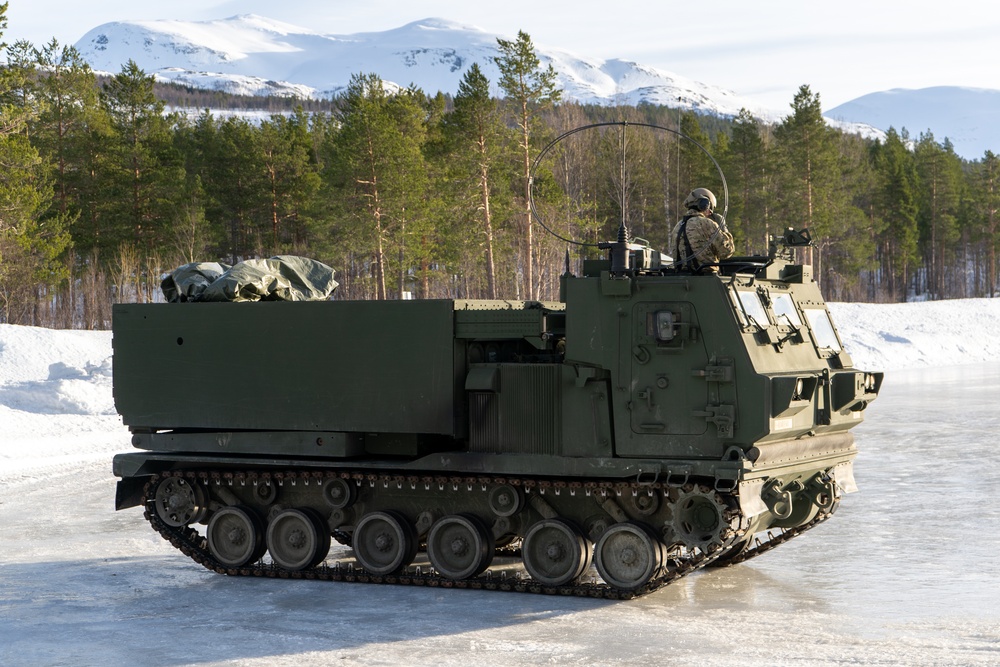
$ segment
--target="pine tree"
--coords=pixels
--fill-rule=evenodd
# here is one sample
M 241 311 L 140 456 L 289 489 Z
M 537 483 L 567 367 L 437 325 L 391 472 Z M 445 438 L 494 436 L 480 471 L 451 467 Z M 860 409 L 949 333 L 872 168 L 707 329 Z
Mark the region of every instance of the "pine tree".
M 706 151 L 711 150 L 712 146 L 708 136 L 702 129 L 697 115 L 691 112 L 686 112 L 681 117 L 680 132 L 691 140 L 681 140 L 679 145 L 680 157 L 680 172 L 678 176 L 682 184 L 681 190 L 684 195 L 697 187 L 706 187 L 721 196 L 721 184 L 718 173 Z
M 615 237 L 620 224 L 624 221 L 632 236 L 641 238 L 664 249 L 669 246 L 669 234 L 674 221 L 668 218 L 670 207 L 665 196 L 667 175 L 665 168 L 668 149 L 663 136 L 645 128 L 629 125 L 626 110 L 618 109 L 618 118 L 626 124 L 613 126 L 594 136 L 594 140 L 583 144 L 585 150 L 569 153 L 574 145 L 568 143 L 562 153 L 579 160 L 589 153 L 594 159 L 584 161 L 594 180 L 588 184 L 590 198 L 595 201 L 598 218 L 606 222 L 603 226 L 604 240 Z
M 268 190 L 267 194 L 271 232 L 270 244 L 275 253 L 304 247 L 306 240 L 306 231 L 310 223 L 309 207 L 320 186 L 320 179 L 315 165 L 311 159 L 311 143 L 307 116 L 300 109 L 290 117 L 275 115 L 262 123 L 259 129 L 262 160 Z
M 391 147 L 394 168 L 392 180 L 386 183 L 387 200 L 396 226 L 395 241 L 397 248 L 399 282 L 396 295 L 401 299 L 409 292 L 419 297 L 429 297 L 432 263 L 436 265 L 437 251 L 442 242 L 428 214 L 428 166 L 422 151 L 427 139 L 428 109 L 433 105 L 419 88 L 411 87 L 388 98 L 388 111 L 400 140 Z M 413 286 L 408 284 L 410 274 L 414 280 Z
M 332 138 L 330 162 L 331 182 L 336 203 L 345 217 L 358 224 L 340 230 L 342 239 L 359 244 L 372 257 L 375 299 L 388 298 L 389 247 L 396 244 L 400 255 L 399 270 L 405 270 L 406 237 L 422 230 L 406 229 L 409 222 L 422 222 L 420 215 L 414 216 L 413 209 L 419 210 L 423 202 L 426 171 L 420 149 L 424 140 L 421 112 L 413 94 L 405 92 L 391 97 L 385 91 L 381 79 L 375 74 L 357 74 L 352 77 L 341 103 L 339 131 Z M 397 288 L 401 296 L 405 288 L 402 274 Z
M 0 153 L 4 165 L 0 172 L 0 313 L 3 321 L 10 323 L 35 324 L 34 310 L 39 294 L 37 290 L 54 286 L 66 277 L 65 265 L 59 259 L 69 246 L 70 238 L 64 227 L 63 220 L 58 217 L 45 219 L 44 215 L 50 205 L 52 194 L 51 182 L 47 177 L 47 166 L 25 136 L 19 133 L 9 134 L 0 132 Z M 0 113 L 7 121 L 14 115 L 9 107 L 0 107 Z
M 11 45 L 1 44 L 0 49 L 5 49 L 4 86 L 0 94 L 0 103 L 23 110 L 29 118 L 35 116 L 39 111 L 39 102 L 37 98 L 37 70 L 33 46 L 28 40 L 19 40 Z M 30 128 L 26 123 L 21 129 L 28 135 Z
M 919 136 L 915 150 L 916 165 L 920 181 L 918 222 L 920 227 L 925 266 L 927 270 L 927 289 L 934 298 L 945 298 L 947 285 L 946 276 L 948 263 L 951 258 L 952 244 L 959 238 L 958 221 L 958 210 L 961 193 L 961 166 L 949 143 L 938 144 L 932 133 L 928 131 Z
M 497 178 L 495 166 L 500 157 L 503 129 L 497 101 L 490 94 L 489 81 L 475 62 L 461 79 L 454 101 L 454 109 L 443 125 L 449 147 L 447 158 L 453 167 L 450 171 L 458 187 L 460 207 L 474 213 L 481 234 L 487 298 L 494 299 L 498 297 L 494 213 L 497 188 L 494 184 Z
M 552 231 L 535 239 L 536 274 L 535 282 L 541 298 L 554 298 L 568 251 L 577 262 L 603 255 L 594 246 L 597 242 L 615 238 L 624 210 L 629 217 L 628 224 L 644 224 L 648 211 L 661 205 L 661 201 L 650 202 L 645 187 L 660 174 L 644 170 L 639 157 L 627 166 L 623 187 L 621 168 L 621 152 L 622 134 L 620 126 L 612 126 L 592 131 L 577 133 L 552 146 L 545 159 L 536 166 L 533 187 L 536 223 Z M 570 102 L 540 111 L 538 121 L 547 129 L 546 136 L 560 134 L 606 118 L 593 118 L 589 108 Z M 630 127 L 626 133 L 627 153 L 640 152 L 641 134 Z M 660 207 L 658 217 L 650 215 L 649 223 L 663 229 L 663 213 Z M 521 183 L 516 159 L 509 174 L 512 183 Z M 520 209 L 521 203 L 519 196 L 513 206 Z M 650 228 L 645 226 L 641 231 L 644 235 Z
M 224 252 L 227 226 L 217 220 L 213 223 L 209 216 L 209 209 L 217 210 L 217 205 L 206 186 L 206 180 L 214 183 L 216 164 L 210 164 L 210 156 L 218 142 L 219 124 L 207 109 L 193 120 L 181 119 L 174 128 L 173 141 L 175 149 L 182 157 L 185 175 L 180 204 L 168 239 L 170 252 L 180 263 L 218 259 L 229 254 Z
M 49 167 L 29 140 L 31 124 L 38 112 L 32 77 L 27 74 L 34 67 L 26 54 L 30 52 L 30 45 L 22 42 L 8 53 L 8 65 L 0 67 L 0 158 L 4 167 L 0 170 L 0 316 L 4 322 L 36 324 L 35 310 L 39 303 L 42 290 L 54 286 L 66 277 L 65 266 L 59 259 L 69 246 L 70 239 L 64 228 L 64 220 L 58 216 L 45 218 L 52 196 L 52 185 L 48 175 Z M 0 39 L 7 27 L 6 13 L 8 5 L 4 2 L 0 7 Z
M 65 215 L 78 215 L 84 206 L 84 193 L 89 179 L 88 170 L 89 157 L 95 150 L 91 142 L 108 135 L 108 118 L 100 106 L 95 74 L 74 46 L 61 47 L 54 38 L 40 50 L 35 50 L 36 63 L 39 68 L 38 94 L 43 106 L 35 127 L 33 141 L 43 155 L 54 164 L 55 174 L 56 202 L 59 212 Z
M 872 159 L 877 178 L 877 190 L 874 200 L 878 216 L 885 221 L 885 228 L 879 239 L 878 251 L 880 256 L 885 287 L 893 299 L 901 301 L 905 299 L 911 275 L 919 260 L 916 198 L 917 176 L 913 155 L 906 145 L 908 138 L 904 131 L 902 136 L 890 127 L 884 143 L 877 143 L 872 149 Z
M 982 159 L 979 169 L 978 180 L 978 190 L 984 230 L 983 239 L 986 247 L 987 267 L 986 277 L 987 287 L 986 293 L 991 298 L 997 295 L 997 247 L 1000 243 L 1000 196 L 1000 157 L 987 149 Z
M 524 202 L 525 228 L 525 251 L 523 259 L 525 274 L 525 296 L 528 300 L 537 298 L 537 287 L 535 279 L 535 251 L 533 239 L 533 223 L 530 205 L 530 180 L 532 144 L 535 117 L 539 110 L 558 101 L 562 91 L 556 87 L 556 73 L 551 64 L 543 68 L 528 34 L 519 30 L 516 41 L 497 39 L 500 55 L 494 59 L 501 73 L 500 86 L 515 112 L 516 124 L 520 132 L 519 146 L 523 160 L 521 172 Z
M 836 131 L 829 127 L 823 119 L 819 94 L 813 94 L 807 85 L 802 85 L 791 103 L 792 113 L 774 129 L 775 153 L 778 160 L 777 184 L 775 198 L 779 205 L 774 217 L 782 227 L 809 228 L 817 246 L 822 250 L 822 244 L 843 233 L 844 212 L 836 199 L 836 189 L 840 175 L 837 160 Z M 812 248 L 807 248 L 803 260 L 809 264 L 819 264 L 818 257 L 814 262 Z M 818 275 L 823 267 L 817 266 Z
M 169 120 L 164 117 L 164 104 L 154 96 L 153 77 L 146 74 L 131 60 L 103 86 L 101 100 L 110 117 L 115 140 L 109 154 L 105 200 L 109 236 L 114 248 L 124 242 L 137 243 L 147 251 L 156 248 L 167 234 L 180 196 L 180 186 L 185 180 L 182 162 L 173 147 Z
M 729 229 L 733 233 L 738 247 L 742 247 L 747 255 L 766 249 L 771 230 L 769 226 L 770 174 L 767 163 L 767 155 L 760 122 L 746 109 L 742 109 L 733 124 L 729 150 L 724 163 L 732 197 L 728 220 Z
M 266 173 L 261 163 L 262 152 L 259 147 L 260 133 L 256 127 L 244 118 L 229 117 L 220 124 L 213 142 L 208 146 L 205 161 L 209 171 L 202 174 L 202 181 L 209 200 L 206 216 L 213 226 L 222 229 L 230 262 L 235 262 L 246 258 L 266 256 L 267 218 Z
M 835 132 L 837 157 L 833 184 L 826 205 L 830 207 L 835 223 L 817 244 L 823 253 L 823 276 L 828 297 L 832 300 L 847 300 L 859 297 L 862 292 L 875 293 L 871 284 L 872 272 L 876 267 L 874 259 L 876 240 L 885 225 L 873 213 L 873 193 L 876 189 L 875 178 L 870 163 L 870 153 L 868 145 L 856 135 Z

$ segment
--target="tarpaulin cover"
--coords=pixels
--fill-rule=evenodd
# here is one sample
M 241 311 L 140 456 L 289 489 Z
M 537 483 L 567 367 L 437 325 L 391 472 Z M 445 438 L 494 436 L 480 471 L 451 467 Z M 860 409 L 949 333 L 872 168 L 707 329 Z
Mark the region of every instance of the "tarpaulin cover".
M 199 300 L 200 296 L 209 285 L 231 268 L 229 265 L 215 262 L 194 262 L 179 267 L 166 276 L 161 283 L 161 289 L 167 301 L 172 303 Z
M 168 302 L 200 301 L 312 301 L 328 299 L 338 285 L 334 278 L 334 269 L 320 262 L 299 256 L 276 256 L 269 259 L 249 259 L 232 266 L 214 262 L 197 262 L 184 265 L 171 272 L 161 283 L 161 288 Z

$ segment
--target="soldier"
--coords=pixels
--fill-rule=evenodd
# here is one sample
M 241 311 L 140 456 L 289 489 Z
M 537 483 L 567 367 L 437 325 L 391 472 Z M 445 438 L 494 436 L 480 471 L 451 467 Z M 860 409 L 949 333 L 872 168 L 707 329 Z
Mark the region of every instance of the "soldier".
M 727 231 L 723 217 L 714 213 L 717 201 L 715 196 L 709 189 L 697 188 L 688 195 L 684 202 L 688 213 L 677 223 L 672 232 L 675 267 L 689 270 L 696 273 L 718 273 L 718 261 L 732 256 L 734 251 L 734 241 L 732 235 Z

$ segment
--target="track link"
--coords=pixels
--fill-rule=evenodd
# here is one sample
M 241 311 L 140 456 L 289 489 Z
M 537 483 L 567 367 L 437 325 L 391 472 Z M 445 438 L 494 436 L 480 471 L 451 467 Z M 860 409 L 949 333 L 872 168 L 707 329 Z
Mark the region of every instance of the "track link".
M 712 566 L 716 568 L 722 568 L 740 564 L 759 556 L 783 544 L 826 521 L 830 518 L 836 509 L 836 503 L 829 511 L 822 512 L 809 522 L 793 529 L 780 529 L 770 530 L 752 537 L 752 543 L 747 549 L 732 557 L 714 562 Z

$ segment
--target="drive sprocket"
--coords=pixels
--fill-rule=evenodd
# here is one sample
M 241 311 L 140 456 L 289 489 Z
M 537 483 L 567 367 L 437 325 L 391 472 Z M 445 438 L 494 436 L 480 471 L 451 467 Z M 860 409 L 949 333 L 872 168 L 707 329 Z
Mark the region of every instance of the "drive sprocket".
M 721 494 L 705 485 L 686 484 L 679 492 L 668 523 L 674 543 L 692 549 L 696 548 L 705 553 L 711 554 L 728 545 L 740 527 L 740 511 L 727 505 Z

